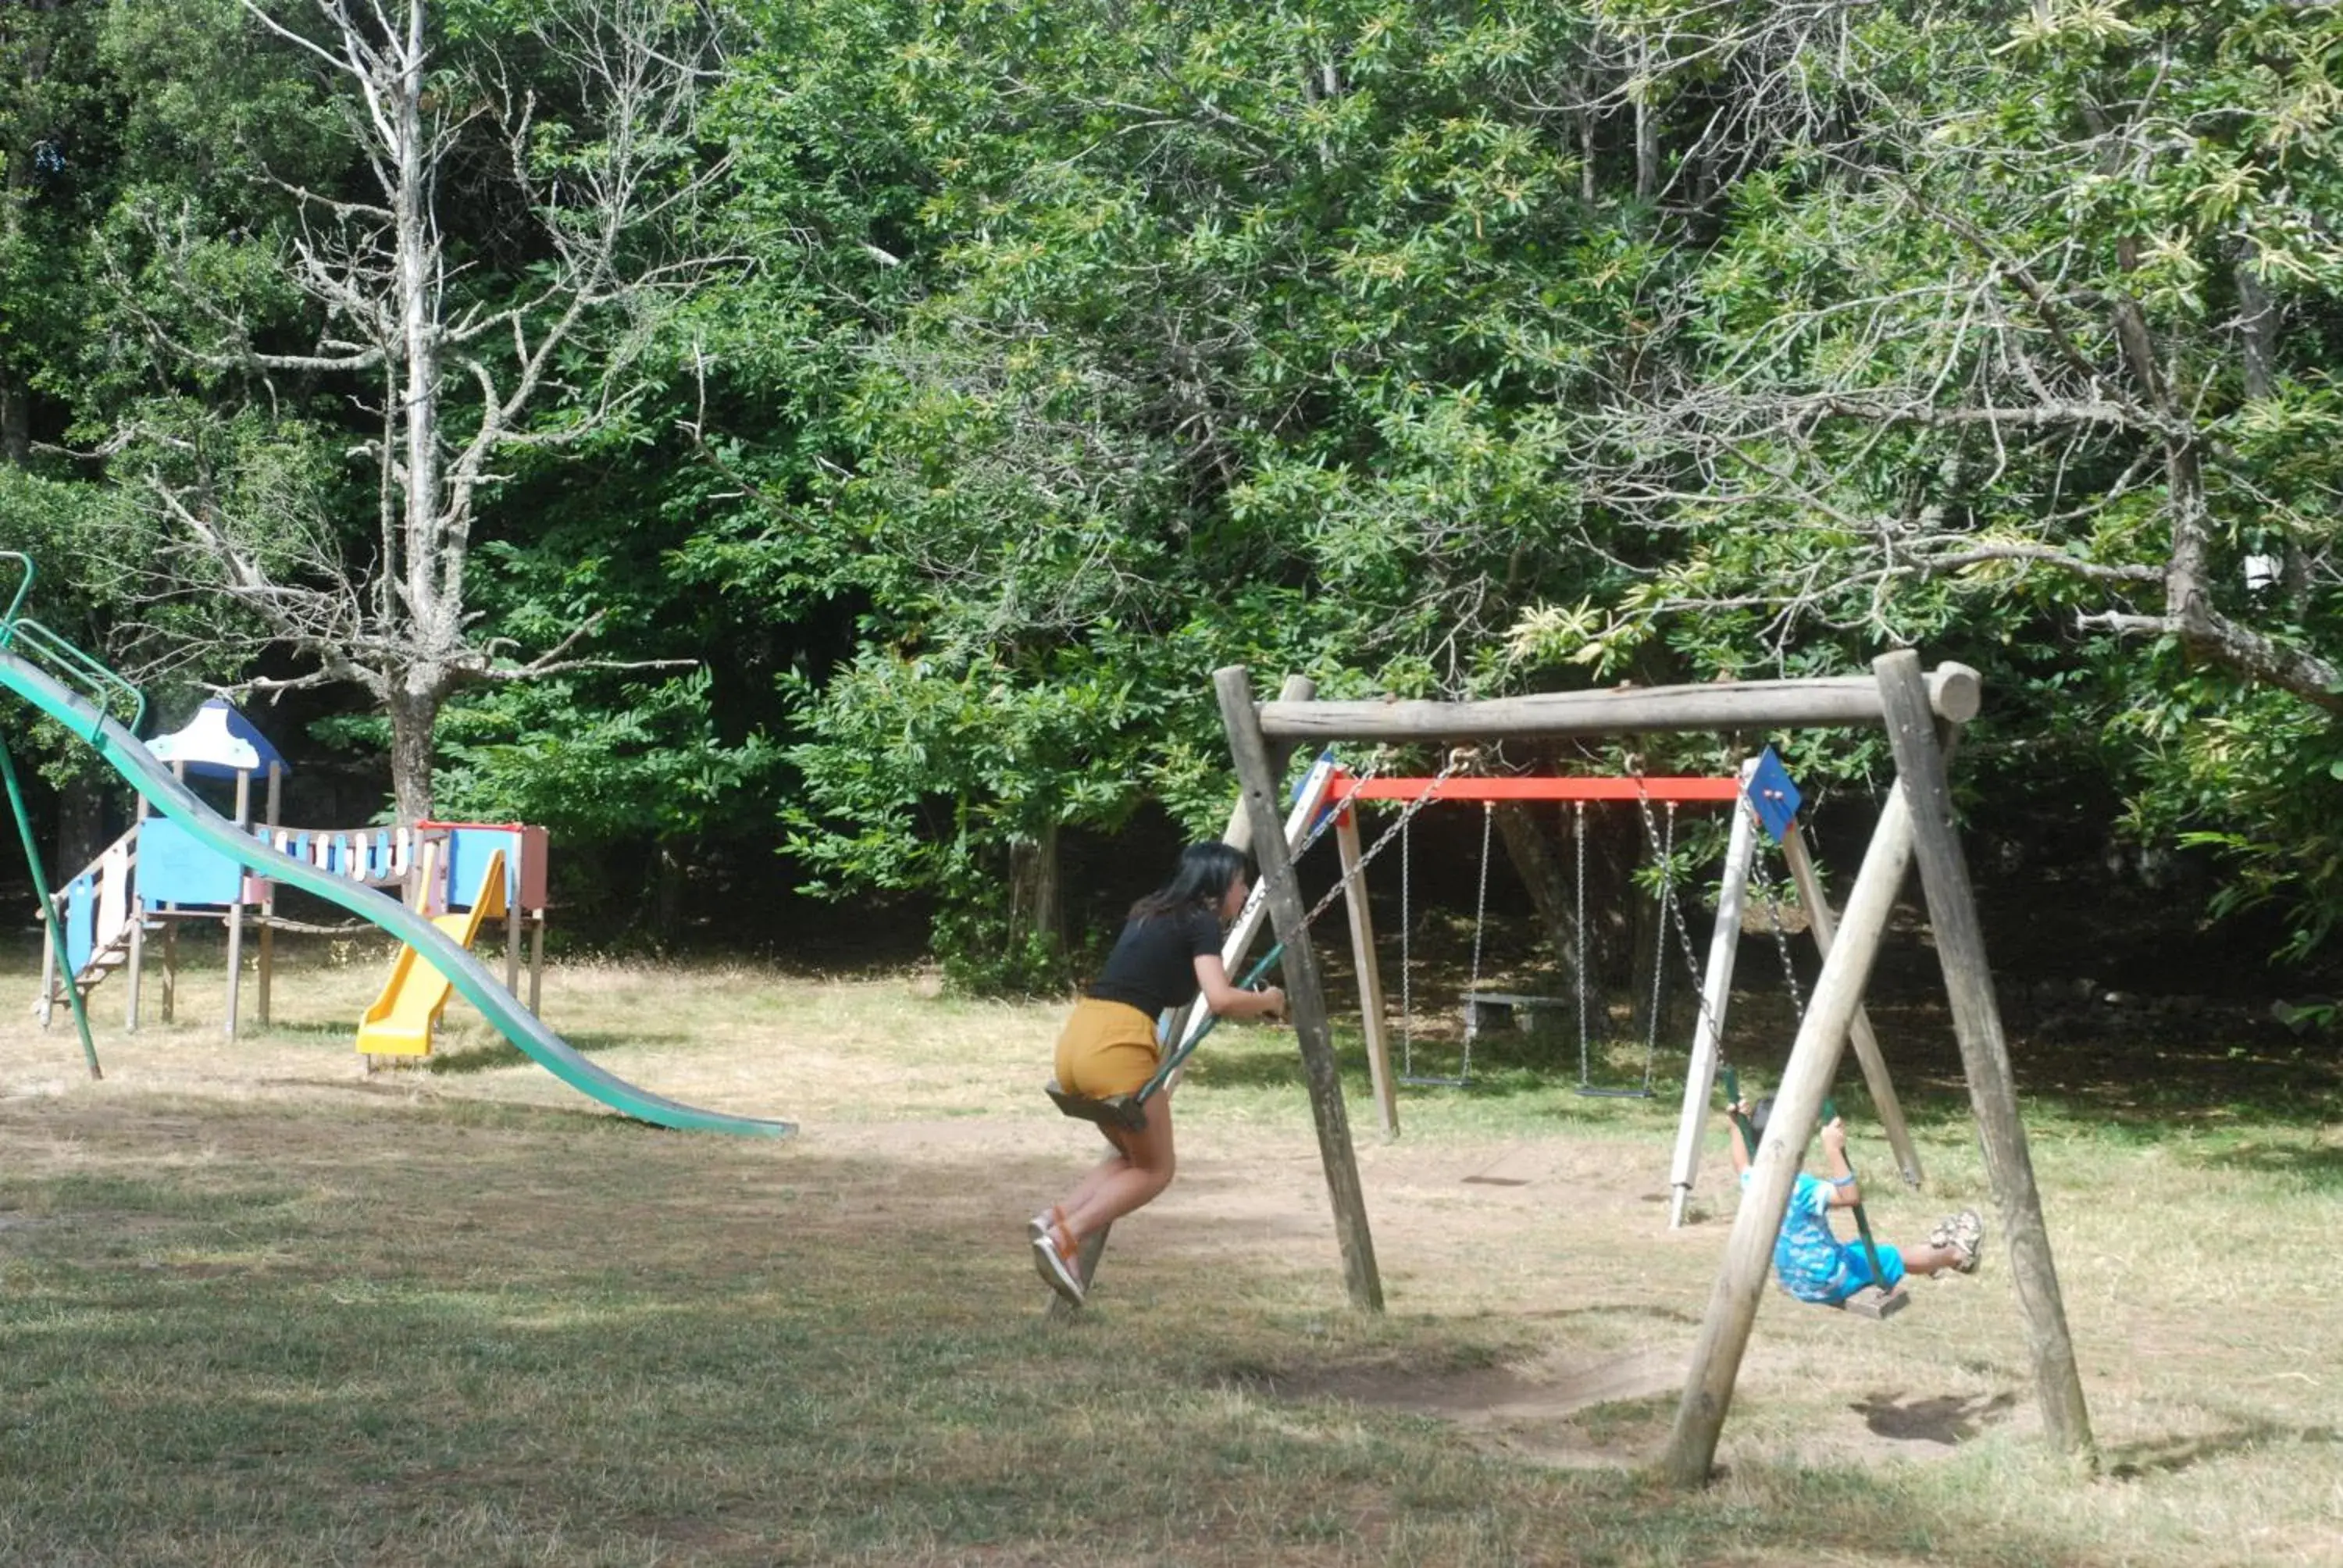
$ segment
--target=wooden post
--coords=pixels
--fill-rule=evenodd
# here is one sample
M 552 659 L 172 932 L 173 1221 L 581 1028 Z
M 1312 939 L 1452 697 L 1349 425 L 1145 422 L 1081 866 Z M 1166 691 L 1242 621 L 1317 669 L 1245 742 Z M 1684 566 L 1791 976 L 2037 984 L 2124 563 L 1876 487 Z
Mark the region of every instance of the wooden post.
M 236 1037 L 241 986 L 241 965 L 244 923 L 242 894 L 245 873 L 240 864 L 236 867 L 236 884 L 226 910 L 226 1005 L 224 1030 L 229 1039 Z M 248 769 L 238 769 L 236 774 L 234 823 L 240 830 L 249 827 L 251 775 Z
M 1851 1026 L 1850 1039 L 1883 1128 L 1906 1185 L 1916 1189 L 1923 1182 L 1923 1172 L 1888 1069 L 1865 1010 L 1858 1005 Z M 1797 821 L 1793 821 L 1781 847 L 1819 955 L 1826 959 L 1835 940 L 1835 921 Z
M 164 975 L 160 1002 L 161 1020 L 166 1023 L 175 1022 L 176 937 L 178 926 L 176 905 L 166 903 L 164 907 Z M 184 786 L 186 778 L 185 762 L 174 759 L 170 769 L 176 779 Z
M 1687 1376 L 1682 1401 L 1662 1463 L 1664 1477 L 1679 1485 L 1696 1485 L 1706 1481 L 1805 1146 L 1815 1129 L 1848 1030 L 1912 857 L 1911 813 L 1900 789 L 1892 793 L 1872 838 L 1833 950 L 1825 961 L 1775 1096 L 1772 1116 L 1753 1161 L 1753 1176 L 1743 1192 Z
M 126 1032 L 135 1033 L 138 1028 L 146 922 L 146 900 L 139 890 L 134 865 L 133 895 L 130 901 L 132 923 L 126 968 Z M 142 831 L 150 813 L 150 805 L 144 794 L 137 794 L 136 804 L 135 825 Z
M 260 906 L 258 926 L 256 991 L 256 1020 L 264 1029 L 270 1024 L 273 970 L 275 882 L 271 879 L 264 879 L 264 896 Z M 267 766 L 264 825 L 268 830 L 272 846 L 281 807 L 283 765 L 274 759 Z
M 1316 960 L 1303 922 L 1305 911 L 1291 855 L 1281 848 L 1266 849 L 1258 857 L 1272 913 L 1283 951 L 1283 986 L 1297 1034 L 1342 1257 L 1348 1294 L 1354 1306 L 1380 1312 L 1383 1297 Z M 1216 694 L 1256 844 L 1274 845 L 1278 837 L 1277 779 L 1243 666 L 1231 666 L 1215 672 Z
M 1373 1091 L 1384 1135 L 1395 1137 L 1400 1131 L 1393 1077 L 1389 1059 L 1384 995 L 1380 977 L 1372 918 L 1363 881 L 1358 876 L 1363 858 L 1354 805 L 1345 804 L 1334 829 L 1346 892 L 1344 896 L 1361 1000 L 1363 1029 Z
M 1745 802 L 1736 801 L 1731 824 L 1716 919 L 1704 972 L 1694 1045 L 1687 1069 L 1671 1171 L 1670 1229 L 1684 1225 L 1706 1125 L 1740 937 L 1746 889 L 1755 852 L 1754 815 Z M 1745 783 L 1752 763 L 1744 767 Z
M 507 900 L 504 920 L 506 940 L 505 990 L 517 1000 L 520 995 L 519 970 L 523 914 L 518 900 L 519 879 L 518 869 L 518 835 L 515 835 L 516 846 L 513 867 L 508 871 L 514 895 Z
M 532 1015 L 539 1015 L 540 992 L 546 913 L 546 909 L 540 908 L 531 912 L 529 980 L 528 1005 Z
M 2018 1112 L 2010 1062 L 1969 878 L 1958 839 L 1942 754 L 1916 653 L 1902 649 L 1874 660 L 1903 790 L 1911 795 L 1916 848 L 1936 947 L 1943 967 L 1970 1095 L 2011 1259 L 2012 1276 L 2023 1313 L 2046 1429 L 2057 1450 L 2095 1467 L 2095 1445 L 2024 1127 Z
M 59 968 L 56 956 L 58 944 L 50 934 L 65 917 L 65 901 L 44 889 L 35 889 L 36 896 L 40 901 L 45 929 L 43 935 L 43 969 L 37 1016 L 39 1026 L 45 1030 L 51 1026 Z

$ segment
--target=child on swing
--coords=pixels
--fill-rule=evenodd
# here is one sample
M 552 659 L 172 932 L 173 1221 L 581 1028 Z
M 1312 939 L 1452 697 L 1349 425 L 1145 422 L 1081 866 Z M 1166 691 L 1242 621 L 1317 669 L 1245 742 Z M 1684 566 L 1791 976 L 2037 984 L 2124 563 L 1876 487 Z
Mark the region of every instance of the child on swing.
M 1795 1300 L 1835 1307 L 1870 1285 L 1891 1292 L 1909 1272 L 1932 1276 L 1946 1269 L 1971 1274 L 1979 1265 L 1983 1231 L 1981 1217 L 1970 1209 L 1943 1219 L 1932 1229 L 1926 1244 L 1896 1248 L 1841 1241 L 1830 1227 L 1830 1211 L 1859 1205 L 1862 1193 L 1845 1151 L 1846 1131 L 1843 1120 L 1834 1115 L 1819 1131 L 1829 1176 L 1825 1180 L 1800 1171 L 1775 1247 L 1775 1271 L 1781 1287 Z M 1739 1100 L 1729 1109 L 1729 1116 L 1747 1122 L 1746 1141 L 1736 1125 L 1728 1135 L 1741 1189 L 1745 1194 L 1752 1176 L 1751 1150 L 1763 1136 L 1775 1103 L 1769 1095 L 1754 1103 Z M 1871 1254 L 1875 1250 L 1878 1268 L 1875 1277 Z
M 1230 981 L 1220 956 L 1223 927 L 1240 912 L 1249 892 L 1246 859 L 1240 850 L 1216 840 L 1187 847 L 1171 880 L 1135 904 L 1102 971 L 1078 1002 L 1057 1043 L 1056 1083 L 1069 1092 L 1101 1100 L 1134 1092 L 1152 1078 L 1160 1060 L 1156 1016 L 1200 995 L 1215 1016 L 1274 1016 L 1284 1011 L 1284 993 L 1274 984 L 1246 991 Z M 1064 1198 L 1035 1216 L 1029 1227 L 1038 1273 L 1070 1303 L 1081 1304 L 1085 1290 L 1078 1258 L 1081 1239 L 1152 1201 L 1168 1186 L 1175 1171 L 1169 1087 L 1144 1101 L 1145 1125 L 1137 1131 L 1101 1127 L 1116 1150 Z

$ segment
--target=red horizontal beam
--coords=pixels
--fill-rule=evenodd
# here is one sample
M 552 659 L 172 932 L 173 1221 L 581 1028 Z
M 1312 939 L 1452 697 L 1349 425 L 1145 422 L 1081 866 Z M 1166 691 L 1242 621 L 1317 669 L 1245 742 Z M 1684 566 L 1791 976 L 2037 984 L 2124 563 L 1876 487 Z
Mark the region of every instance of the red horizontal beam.
M 1442 801 L 1637 801 L 1727 804 L 1740 798 L 1740 782 L 1735 778 L 1669 777 L 1625 778 L 1604 777 L 1453 777 L 1441 781 L 1427 778 L 1370 778 L 1363 782 L 1339 771 L 1330 784 L 1327 800 L 1330 805 L 1354 799 L 1413 801 L 1435 791 Z

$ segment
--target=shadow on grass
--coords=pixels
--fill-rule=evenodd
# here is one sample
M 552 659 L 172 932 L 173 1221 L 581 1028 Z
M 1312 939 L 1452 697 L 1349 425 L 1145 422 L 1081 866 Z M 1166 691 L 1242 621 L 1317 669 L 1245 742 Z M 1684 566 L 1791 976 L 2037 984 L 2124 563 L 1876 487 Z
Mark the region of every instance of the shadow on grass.
M 2268 1422 L 2240 1421 L 2224 1432 L 2186 1438 L 2145 1441 L 2111 1447 L 2104 1452 L 2108 1477 L 2117 1480 L 2137 1480 L 2152 1475 L 2182 1473 L 2204 1462 L 2279 1444 L 2333 1446 L 2343 1442 L 2343 1433 L 2332 1426 L 2292 1427 Z
M 438 1075 L 460 1075 L 533 1063 L 533 1058 L 512 1042 L 501 1038 L 457 1050 L 436 1052 L 427 1059 L 424 1070 Z M 583 1030 L 562 1034 L 563 1040 L 581 1055 L 591 1056 L 600 1051 L 629 1046 L 674 1046 L 688 1043 L 689 1036 L 677 1031 L 630 1031 L 626 1033 Z
M 1989 1424 L 1997 1423 L 2017 1406 L 2016 1395 L 2006 1391 L 1991 1395 L 1946 1395 L 1906 1398 L 1878 1392 L 1852 1402 L 1849 1408 L 1864 1417 L 1867 1428 L 1879 1436 L 1904 1441 L 1923 1441 L 1950 1447 L 1975 1438 Z
M 509 1067 L 531 1064 L 531 1059 L 517 1046 L 507 1040 L 498 1040 L 457 1050 L 436 1052 L 422 1060 L 420 1070 L 433 1076 L 460 1076 Z
M 2311 1191 L 2324 1192 L 2343 1191 L 2343 1147 L 2326 1145 L 2298 1146 L 2247 1142 L 2207 1156 L 2206 1162 L 2211 1166 L 2251 1171 L 2262 1175 L 2291 1178 Z

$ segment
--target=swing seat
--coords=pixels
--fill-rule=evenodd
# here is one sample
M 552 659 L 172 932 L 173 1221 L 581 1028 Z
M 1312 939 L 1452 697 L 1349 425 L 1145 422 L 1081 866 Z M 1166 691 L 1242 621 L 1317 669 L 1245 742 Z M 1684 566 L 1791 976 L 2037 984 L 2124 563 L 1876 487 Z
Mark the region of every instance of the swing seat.
M 1143 1131 L 1147 1122 L 1144 1103 L 1131 1093 L 1099 1099 L 1065 1091 L 1053 1081 L 1045 1086 L 1045 1092 L 1062 1113 L 1072 1118 L 1087 1121 L 1102 1128 L 1136 1132 Z
M 1463 998 L 1469 1025 L 1475 1032 L 1511 1021 L 1522 1032 L 1533 1032 L 1542 1026 L 1542 1015 L 1563 1012 L 1571 1004 L 1564 998 L 1492 991 L 1470 991 Z
M 1875 1285 L 1866 1287 L 1835 1304 L 1851 1314 L 1872 1321 L 1883 1321 L 1904 1310 L 1910 1302 L 1909 1293 L 1901 1287 L 1892 1291 L 1884 1291 Z

